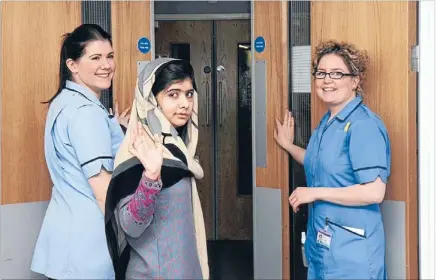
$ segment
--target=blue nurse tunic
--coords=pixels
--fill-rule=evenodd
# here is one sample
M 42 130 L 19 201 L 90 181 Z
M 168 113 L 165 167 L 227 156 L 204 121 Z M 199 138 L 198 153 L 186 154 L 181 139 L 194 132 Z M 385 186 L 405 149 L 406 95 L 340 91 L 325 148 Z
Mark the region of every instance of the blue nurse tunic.
M 357 96 L 350 102 L 329 122 L 330 112 L 326 113 L 312 135 L 308 145 L 304 161 L 304 165 L 308 187 L 326 187 L 339 188 L 359 184 L 363 184 L 375 181 L 379 177 L 385 184 L 390 174 L 391 153 L 390 143 L 385 125 L 368 107 L 363 104 L 361 96 Z M 340 205 L 323 201 L 317 201 L 309 205 L 309 214 L 305 252 L 309 264 L 308 279 L 386 279 L 385 256 L 385 239 L 381 212 L 378 204 L 353 207 Z M 319 237 L 320 232 L 327 238 L 327 242 Z
M 106 242 L 104 218 L 103 214 L 99 208 L 88 180 L 92 176 L 97 175 L 103 168 L 109 171 L 113 171 L 114 158 L 124 136 L 116 118 L 110 118 L 108 113 L 95 94 L 85 87 L 68 80 L 65 88 L 51 104 L 47 117 L 45 132 L 45 154 L 47 164 L 53 184 L 52 194 L 40 232 L 35 249 L 31 267 L 32 271 L 43 274 L 53 279 L 114 279 L 114 273 L 112 263 Z

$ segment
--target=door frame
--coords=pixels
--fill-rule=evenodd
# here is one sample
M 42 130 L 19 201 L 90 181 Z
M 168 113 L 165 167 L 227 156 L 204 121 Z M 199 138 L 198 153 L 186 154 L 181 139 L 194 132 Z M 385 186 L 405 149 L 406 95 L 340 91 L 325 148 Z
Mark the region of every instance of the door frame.
M 419 209 L 419 279 L 435 279 L 436 275 L 435 267 L 436 265 L 436 242 L 435 238 L 436 210 L 435 206 L 436 200 L 436 194 L 434 189 L 436 182 L 436 113 L 435 82 L 436 78 L 435 65 L 435 26 L 436 6 L 434 1 L 419 1 L 418 5 L 418 38 L 419 50 L 418 97 L 418 187 L 419 195 L 418 199 Z
M 150 3 L 150 40 L 151 46 L 150 50 L 151 56 L 151 60 L 154 60 L 156 55 L 155 50 L 155 28 L 156 24 L 155 17 L 155 0 L 151 0 Z M 138 73 L 137 73 L 138 75 L 140 74 Z

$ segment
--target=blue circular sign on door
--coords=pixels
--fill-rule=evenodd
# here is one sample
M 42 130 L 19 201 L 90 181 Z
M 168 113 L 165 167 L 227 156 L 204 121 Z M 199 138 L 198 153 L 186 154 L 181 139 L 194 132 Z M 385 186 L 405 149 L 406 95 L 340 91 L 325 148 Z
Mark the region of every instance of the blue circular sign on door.
M 151 43 L 149 39 L 145 37 L 143 37 L 138 40 L 138 49 L 141 53 L 145 54 L 149 52 L 151 48 Z
M 266 42 L 265 44 L 265 39 L 261 36 L 260 36 L 255 39 L 254 43 L 255 47 L 254 45 L 256 51 L 260 53 L 264 51 L 265 50 Z

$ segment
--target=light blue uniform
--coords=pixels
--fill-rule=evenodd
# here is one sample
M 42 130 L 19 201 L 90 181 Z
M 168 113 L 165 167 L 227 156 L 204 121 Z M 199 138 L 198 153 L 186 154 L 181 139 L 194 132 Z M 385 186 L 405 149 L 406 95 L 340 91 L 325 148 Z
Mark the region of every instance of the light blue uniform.
M 325 115 L 313 133 L 308 145 L 304 161 L 307 184 L 310 187 L 327 187 L 338 188 L 373 182 L 378 176 L 385 184 L 390 174 L 391 155 L 389 138 L 383 122 L 367 107 L 362 103 L 362 99 L 358 96 L 349 103 L 328 123 L 330 112 Z M 386 279 L 385 256 L 385 237 L 379 204 L 355 207 L 348 207 L 322 201 L 317 201 L 309 205 L 309 214 L 307 236 L 305 247 L 306 257 L 309 263 L 308 279 Z M 323 235 L 323 240 L 318 235 L 321 231 Z
M 34 252 L 31 270 L 56 279 L 114 279 L 114 272 L 106 241 L 105 232 L 104 216 L 99 208 L 88 178 L 100 173 L 102 166 L 108 171 L 113 171 L 114 158 L 124 136 L 116 118 L 109 118 L 108 112 L 95 95 L 87 88 L 78 84 L 68 81 L 66 87 L 52 103 L 48 113 L 45 131 L 45 154 L 48 167 L 53 184 L 52 195 L 41 229 Z

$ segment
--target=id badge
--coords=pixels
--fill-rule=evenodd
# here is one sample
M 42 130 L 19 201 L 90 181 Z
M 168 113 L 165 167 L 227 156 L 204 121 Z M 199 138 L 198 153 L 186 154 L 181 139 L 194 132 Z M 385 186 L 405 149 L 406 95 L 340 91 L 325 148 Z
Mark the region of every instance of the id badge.
M 317 243 L 322 246 L 328 249 L 330 249 L 330 245 L 332 237 L 332 234 L 327 231 L 328 230 L 324 230 L 326 229 L 318 231 L 317 236 Z

